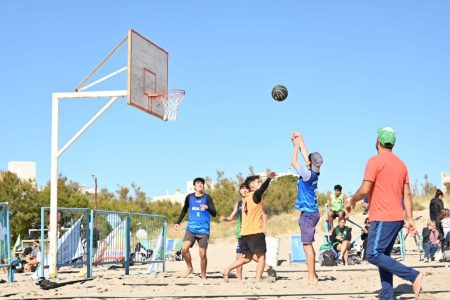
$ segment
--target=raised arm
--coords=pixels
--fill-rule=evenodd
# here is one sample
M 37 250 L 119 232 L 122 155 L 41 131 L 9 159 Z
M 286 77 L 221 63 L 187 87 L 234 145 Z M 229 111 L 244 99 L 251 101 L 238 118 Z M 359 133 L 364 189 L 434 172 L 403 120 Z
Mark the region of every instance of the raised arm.
M 298 146 L 299 150 L 300 151 L 304 161 L 306 164 L 306 166 L 309 166 L 309 153 L 305 142 L 302 136 L 299 132 L 295 131 L 294 131 L 291 136 L 292 142 L 293 140 L 294 148 L 297 146 Z
M 263 193 L 265 192 L 268 187 L 271 180 L 276 177 L 276 173 L 274 172 L 269 172 L 268 171 L 267 178 L 265 181 L 258 190 L 255 191 L 253 195 L 253 201 L 257 204 L 261 202 Z
M 292 153 L 291 162 L 291 166 L 296 170 L 298 170 L 300 167 L 300 165 L 298 161 L 298 153 L 300 149 L 300 147 L 296 141 L 294 140 L 293 139 L 294 146 L 293 155 Z
M 259 189 L 254 192 L 253 197 L 253 201 L 257 204 L 261 202 L 263 193 L 265 192 L 268 187 L 270 182 L 272 178 L 270 178 L 268 177 L 264 182 Z

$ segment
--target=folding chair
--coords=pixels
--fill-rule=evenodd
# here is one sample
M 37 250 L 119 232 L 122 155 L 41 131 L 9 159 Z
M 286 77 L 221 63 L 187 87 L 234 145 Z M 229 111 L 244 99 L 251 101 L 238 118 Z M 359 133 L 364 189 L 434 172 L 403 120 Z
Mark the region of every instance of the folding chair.
M 304 262 L 306 261 L 306 257 L 304 252 L 303 245 L 301 241 L 301 236 L 299 235 L 293 235 L 295 236 L 291 236 L 290 243 L 291 241 L 291 250 L 289 254 L 289 259 L 290 263 L 297 262 Z
M 422 239 L 421 235 L 417 232 L 417 230 L 407 232 L 405 235 L 403 229 L 399 231 L 398 237 L 400 241 L 400 248 L 402 260 L 405 260 L 406 255 L 406 251 L 405 242 L 407 237 L 409 236 L 413 236 L 416 246 L 419 258 L 419 262 L 421 259 L 422 243 Z
M 172 255 L 175 248 L 175 240 L 173 239 L 168 239 L 166 243 L 166 249 L 165 256 L 166 260 L 173 260 L 173 259 Z
M 328 244 L 330 241 L 329 230 L 330 232 L 330 225 L 328 219 L 328 215 L 329 211 L 328 204 L 326 204 L 325 207 L 325 217 L 323 223 L 324 232 L 324 236 L 322 238 L 322 243 L 324 244 Z
M 165 256 L 167 260 L 175 261 L 176 260 L 183 260 L 182 257 L 181 251 L 183 242 L 183 238 L 179 238 L 175 239 L 171 239 L 167 240 L 166 249 L 166 254 Z

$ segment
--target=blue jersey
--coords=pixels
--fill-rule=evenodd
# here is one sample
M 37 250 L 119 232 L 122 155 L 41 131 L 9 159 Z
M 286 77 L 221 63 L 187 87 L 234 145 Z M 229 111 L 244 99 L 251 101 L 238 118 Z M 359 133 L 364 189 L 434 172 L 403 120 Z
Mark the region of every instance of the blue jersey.
M 311 174 L 308 180 L 304 181 L 301 175 L 298 180 L 298 195 L 297 199 L 295 203 L 295 209 L 300 211 L 311 212 L 318 212 L 318 205 L 317 201 L 316 192 L 318 184 L 318 175 L 312 171 L 310 171 Z
M 189 195 L 189 217 L 187 229 L 191 232 L 195 234 L 208 234 L 209 236 L 210 230 L 210 215 L 209 211 L 201 208 L 201 205 L 208 205 L 207 198 L 208 194 L 204 194 L 201 198 L 196 198 L 194 193 Z

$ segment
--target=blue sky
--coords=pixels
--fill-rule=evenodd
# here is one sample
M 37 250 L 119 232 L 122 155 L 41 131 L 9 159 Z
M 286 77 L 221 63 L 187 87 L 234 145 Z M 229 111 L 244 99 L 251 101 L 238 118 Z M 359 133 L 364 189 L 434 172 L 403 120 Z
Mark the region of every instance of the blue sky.
M 392 126 L 398 135 L 395 151 L 408 165 L 411 179 L 421 181 L 426 173 L 434 184 L 440 183 L 440 172 L 450 169 L 450 137 L 448 125 L 450 105 L 450 1 L 233 1 L 7 1 L 0 6 L 0 26 L 3 40 L 0 49 L 0 103 L 3 128 L 1 132 L 0 169 L 6 170 L 9 161 L 37 161 L 37 183 L 45 185 L 50 176 L 51 93 L 69 92 L 125 37 L 130 27 L 169 51 L 169 87 L 186 89 L 186 95 L 176 122 L 163 122 L 127 105 L 125 99 L 118 102 L 90 128 L 59 160 L 59 172 L 82 184 L 93 186 L 92 173 L 98 177 L 100 187 L 116 190 L 118 185 L 138 184 L 150 196 L 172 192 L 177 188 L 184 190 L 186 181 L 199 176 L 216 177 L 216 170 L 224 171 L 228 178 L 240 172 L 247 176 L 250 164 L 257 172 L 270 168 L 282 173 L 288 170 L 292 147 L 289 137 L 293 130 L 301 130 L 310 151 L 321 151 L 324 159 L 319 189 L 326 192 L 339 182 L 346 192 L 354 191 L 360 184 L 367 159 L 375 153 L 376 128 Z M 60 113 L 60 148 L 64 145 L 108 99 L 62 101 Z M 272 100 L 270 93 L 275 84 L 284 84 L 289 90 L 289 98 L 281 104 Z M 100 76 L 126 65 L 126 52 L 119 52 Z M 126 89 L 126 79 L 120 77 L 101 87 L 105 89 Z

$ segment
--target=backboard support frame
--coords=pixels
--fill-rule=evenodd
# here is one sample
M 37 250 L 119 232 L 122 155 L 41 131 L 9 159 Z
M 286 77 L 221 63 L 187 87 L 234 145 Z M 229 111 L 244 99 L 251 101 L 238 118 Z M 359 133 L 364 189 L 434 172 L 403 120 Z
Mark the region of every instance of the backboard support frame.
M 50 216 L 49 220 L 50 224 L 49 235 L 49 255 L 48 259 L 49 267 L 49 278 L 57 278 L 57 271 L 56 267 L 57 261 L 57 224 L 58 190 L 57 186 L 58 178 L 58 160 L 72 144 L 120 98 L 127 97 L 130 101 L 132 85 L 131 85 L 132 79 L 130 75 L 130 70 L 132 63 L 130 55 L 132 54 L 132 37 L 139 37 L 142 41 L 146 41 L 167 54 L 166 67 L 165 73 L 167 78 L 168 62 L 168 52 L 148 40 L 130 28 L 127 36 L 90 72 L 72 92 L 52 93 L 52 114 L 51 137 L 51 177 L 50 200 Z M 80 99 L 87 98 L 91 99 L 100 98 L 111 98 L 60 150 L 58 145 L 59 141 L 59 109 L 60 101 L 64 99 Z M 88 82 L 109 60 L 128 40 L 128 65 L 105 76 L 93 82 L 88 84 Z M 125 71 L 128 71 L 128 85 L 127 90 L 87 91 L 89 89 Z M 163 120 L 163 116 L 152 110 L 146 110 L 138 105 L 129 102 L 129 104 L 147 112 Z M 157 77 L 159 72 L 150 68 L 142 72 L 149 72 Z M 142 96 L 148 102 L 148 97 L 145 90 L 141 90 Z M 92 270 L 88 267 L 88 278 L 92 278 Z M 168 84 L 168 79 L 163 78 Z M 156 87 L 155 93 L 159 92 Z M 167 91 L 167 84 L 165 88 Z

